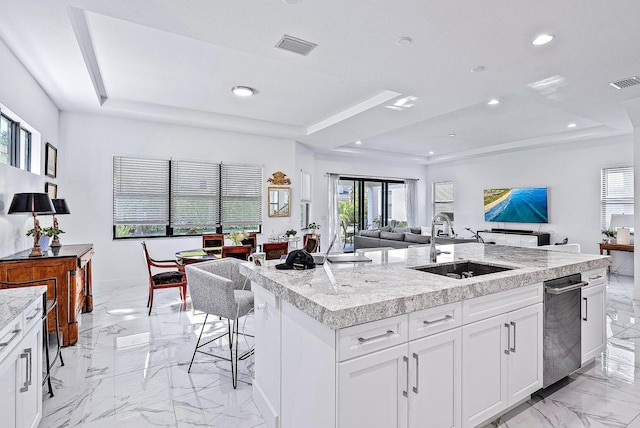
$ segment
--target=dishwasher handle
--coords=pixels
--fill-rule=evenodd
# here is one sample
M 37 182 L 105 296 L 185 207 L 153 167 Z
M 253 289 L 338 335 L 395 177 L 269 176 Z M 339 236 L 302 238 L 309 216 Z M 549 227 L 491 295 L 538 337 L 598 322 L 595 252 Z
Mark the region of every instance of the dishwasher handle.
M 563 287 L 558 288 L 546 286 L 545 289 L 545 293 L 552 294 L 554 295 L 561 294 L 572 291 L 574 290 L 588 285 L 588 282 L 584 281 L 583 281 Z

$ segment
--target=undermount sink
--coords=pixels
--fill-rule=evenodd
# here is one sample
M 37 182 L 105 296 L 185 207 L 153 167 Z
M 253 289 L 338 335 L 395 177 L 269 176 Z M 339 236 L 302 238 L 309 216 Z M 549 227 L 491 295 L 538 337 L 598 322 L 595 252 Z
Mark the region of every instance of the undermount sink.
M 460 262 L 445 263 L 432 266 L 413 268 L 416 270 L 429 273 L 460 279 L 495 273 L 515 269 L 510 267 L 501 266 L 468 261 L 458 261 Z

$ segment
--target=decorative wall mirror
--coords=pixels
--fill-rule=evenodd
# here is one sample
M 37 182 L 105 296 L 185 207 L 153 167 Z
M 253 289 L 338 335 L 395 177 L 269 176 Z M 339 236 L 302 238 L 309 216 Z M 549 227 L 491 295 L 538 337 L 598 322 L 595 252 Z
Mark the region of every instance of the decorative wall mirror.
M 268 187 L 268 213 L 269 217 L 288 217 L 291 215 L 290 196 L 290 187 Z

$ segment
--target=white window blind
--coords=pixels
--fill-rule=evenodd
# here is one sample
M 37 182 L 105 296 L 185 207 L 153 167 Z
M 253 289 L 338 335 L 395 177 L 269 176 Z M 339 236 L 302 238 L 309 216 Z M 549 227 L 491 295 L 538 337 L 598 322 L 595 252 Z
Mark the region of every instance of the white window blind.
M 262 224 L 262 194 L 263 172 L 262 166 L 252 165 L 228 164 L 223 163 L 221 168 L 222 184 L 222 196 L 221 201 L 222 207 L 221 220 L 221 224 L 226 226 L 235 225 L 255 225 Z
M 196 162 L 192 161 L 172 160 L 171 165 L 171 228 L 187 228 L 191 227 L 206 228 L 216 228 L 220 223 L 220 164 L 216 163 Z
M 309 173 L 301 172 L 301 203 L 311 203 L 311 177 Z
M 624 167 L 606 168 L 602 169 L 601 182 L 602 182 L 601 191 L 601 222 L 602 228 L 609 227 L 612 214 L 634 214 L 634 170 L 631 165 L 630 167 Z
M 434 201 L 433 211 L 434 215 L 441 213 L 448 213 L 450 218 L 453 219 L 454 203 L 454 181 L 448 181 L 446 182 L 436 182 L 433 186 L 433 203 Z
M 114 225 L 167 225 L 169 214 L 169 162 L 165 160 L 146 159 L 122 157 L 114 157 L 113 164 L 113 209 Z

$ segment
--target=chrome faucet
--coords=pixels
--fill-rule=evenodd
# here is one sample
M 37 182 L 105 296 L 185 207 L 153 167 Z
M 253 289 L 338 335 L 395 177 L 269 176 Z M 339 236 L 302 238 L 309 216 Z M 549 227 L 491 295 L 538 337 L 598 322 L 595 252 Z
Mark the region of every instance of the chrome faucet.
M 435 227 L 436 221 L 440 220 L 444 220 L 448 226 L 448 230 L 452 230 L 451 222 L 447 215 L 440 213 L 434 216 L 432 220 L 431 228 L 430 251 L 430 263 L 436 263 L 437 259 L 438 252 L 435 247 L 435 238 L 436 236 L 435 231 Z

